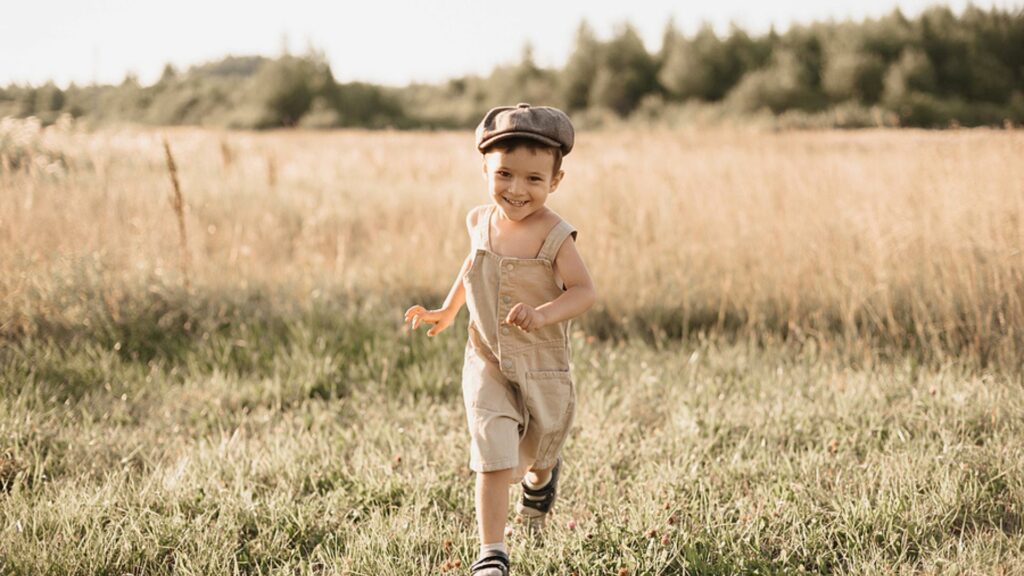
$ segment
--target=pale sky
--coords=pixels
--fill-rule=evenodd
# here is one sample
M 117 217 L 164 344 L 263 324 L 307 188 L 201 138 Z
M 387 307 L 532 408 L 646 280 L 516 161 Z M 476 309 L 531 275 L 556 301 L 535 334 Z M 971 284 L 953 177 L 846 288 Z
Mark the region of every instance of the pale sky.
M 517 61 L 526 42 L 533 44 L 536 62 L 543 66 L 562 66 L 568 57 L 576 29 L 585 18 L 600 38 L 608 38 L 617 24 L 628 20 L 637 28 L 651 51 L 658 48 L 666 22 L 672 16 L 680 29 L 691 34 L 705 21 L 724 32 L 732 20 L 754 34 L 766 31 L 773 23 L 781 32 L 791 24 L 817 20 L 874 17 L 888 13 L 896 6 L 912 17 L 934 2 L 927 0 L 777 0 L 770 2 L 743 0 L 680 1 L 660 0 L 600 1 L 521 0 L 498 2 L 479 0 L 371 0 L 363 2 L 296 0 L 271 2 L 226 0 L 22 0 L 0 7 L 0 86 L 14 82 L 40 84 L 51 78 L 63 87 L 68 83 L 118 83 L 131 71 L 146 85 L 157 80 L 166 62 L 182 69 L 231 54 L 276 56 L 286 41 L 291 51 L 301 53 L 310 43 L 326 53 L 337 80 L 403 85 L 412 81 L 434 82 L 469 73 L 487 74 L 495 65 Z M 976 6 L 1021 10 L 1022 0 L 975 1 Z M 944 2 L 959 14 L 968 3 L 964 1 Z

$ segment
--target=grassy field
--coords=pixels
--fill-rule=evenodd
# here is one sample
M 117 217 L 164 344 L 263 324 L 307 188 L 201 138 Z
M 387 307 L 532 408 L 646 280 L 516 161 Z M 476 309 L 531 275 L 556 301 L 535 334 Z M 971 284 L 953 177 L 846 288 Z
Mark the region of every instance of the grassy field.
M 580 324 L 602 340 L 630 332 L 654 339 L 714 333 L 839 345 L 852 355 L 872 356 L 881 347 L 941 361 L 969 357 L 981 365 L 1017 361 L 1024 353 L 1024 142 L 1024 131 L 874 131 L 850 133 L 634 132 L 584 134 L 565 164 L 566 178 L 550 204 L 580 230 L 579 247 L 599 288 L 599 305 Z M 486 202 L 478 156 L 467 133 L 216 133 L 185 129 L 168 133 L 183 194 L 191 279 L 197 289 L 287 291 L 287 301 L 300 306 L 328 296 L 404 304 L 414 295 L 437 297 L 447 289 L 469 246 L 463 223 L 468 208 Z M 0 181 L 6 192 L 0 196 L 0 290 L 5 333 L 30 331 L 41 313 L 57 321 L 68 321 L 69 306 L 51 310 L 45 306 L 90 285 L 109 308 L 132 294 L 181 285 L 179 223 L 168 201 L 171 186 L 159 133 L 129 130 L 92 135 L 13 124 L 1 131 Z M 92 303 L 71 310 L 88 314 Z
M 237 308 L 239 322 L 206 339 L 189 340 L 169 325 L 162 344 L 138 358 L 100 333 L 73 344 L 26 342 L 4 353 L 0 440 L 17 469 L 2 472 L 7 492 L 0 497 L 0 572 L 15 574 L 437 574 L 455 562 L 468 566 L 476 547 L 465 427 L 458 382 L 464 327 L 428 343 L 402 333 L 391 321 L 367 322 L 359 312 L 325 309 L 294 318 L 267 318 Z M 1013 574 L 1024 568 L 1024 480 L 1024 401 L 1020 374 L 975 373 L 953 365 L 923 367 L 911 361 L 853 367 L 828 356 L 708 342 L 674 343 L 659 350 L 643 344 L 592 342 L 576 337 L 575 373 L 580 392 L 579 412 L 566 452 L 564 489 L 547 541 L 540 546 L 514 533 L 510 544 L 520 574 L 729 574 L 743 573 L 905 574 Z
M 401 314 L 410 303 L 437 304 L 469 245 L 462 223 L 466 209 L 485 200 L 470 135 L 458 133 L 249 133 L 47 130 L 5 121 L 0 139 L 0 574 L 460 574 L 476 554 L 467 436 L 459 384 L 466 315 L 434 341 L 402 331 Z M 580 229 L 579 247 L 599 287 L 600 304 L 574 326 L 573 346 L 580 409 L 566 449 L 564 488 L 545 542 L 534 542 L 512 528 L 512 555 L 518 574 L 1014 574 L 1024 572 L 1024 337 L 1024 133 L 1008 131 L 828 133 L 636 132 L 587 134 L 566 161 L 567 179 L 551 205 Z M 183 252 L 161 135 L 170 143 L 186 208 Z

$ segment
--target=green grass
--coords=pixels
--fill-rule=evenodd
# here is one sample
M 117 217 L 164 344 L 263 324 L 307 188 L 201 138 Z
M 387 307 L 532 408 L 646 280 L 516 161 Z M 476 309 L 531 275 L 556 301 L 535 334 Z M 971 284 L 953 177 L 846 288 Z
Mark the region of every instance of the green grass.
M 326 304 L 290 308 L 267 295 L 153 295 L 95 307 L 74 323 L 40 319 L 28 330 L 6 336 L 0 354 L 0 574 L 464 574 L 476 551 L 472 487 L 459 375 L 465 337 L 464 314 L 453 329 L 434 340 L 401 332 L 402 306 L 326 300 Z M 1018 369 L 984 369 L 954 361 L 922 363 L 910 357 L 847 357 L 833 348 L 687 337 L 590 341 L 578 331 L 572 343 L 580 409 L 566 449 L 564 481 L 550 531 L 542 544 L 515 532 L 510 541 L 516 574 L 742 574 L 1010 574 L 1024 570 L 1024 378 Z

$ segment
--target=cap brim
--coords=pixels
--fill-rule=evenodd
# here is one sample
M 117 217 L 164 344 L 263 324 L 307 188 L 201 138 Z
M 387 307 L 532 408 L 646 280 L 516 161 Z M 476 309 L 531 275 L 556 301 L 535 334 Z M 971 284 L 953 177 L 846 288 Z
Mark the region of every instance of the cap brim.
M 562 144 L 555 140 L 532 132 L 507 132 L 492 137 L 481 142 L 478 146 L 478 150 L 482 151 L 488 147 L 498 142 L 512 138 L 526 138 L 538 141 L 544 144 L 561 150 L 563 148 Z

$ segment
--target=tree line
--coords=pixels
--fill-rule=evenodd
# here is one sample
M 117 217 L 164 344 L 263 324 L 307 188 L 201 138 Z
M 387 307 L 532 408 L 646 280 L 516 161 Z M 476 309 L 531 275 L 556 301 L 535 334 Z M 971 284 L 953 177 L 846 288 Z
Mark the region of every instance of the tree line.
M 638 118 L 657 123 L 696 109 L 731 118 L 755 114 L 823 119 L 833 126 L 893 125 L 931 127 L 1024 124 L 1024 11 L 968 7 L 959 16 L 946 7 L 935 6 L 910 19 L 897 10 L 883 17 L 855 22 L 818 22 L 753 36 L 735 25 L 724 35 L 705 25 L 692 35 L 682 34 L 673 22 L 667 23 L 659 51 L 649 52 L 636 30 L 625 22 L 608 39 L 600 39 L 585 21 L 578 26 L 572 52 L 563 68 L 538 67 L 528 45 L 518 62 L 495 67 L 489 75 L 467 75 L 439 83 L 391 87 L 359 82 L 338 83 L 324 54 L 314 49 L 299 55 L 229 57 L 180 72 L 168 64 L 158 82 L 144 87 L 131 74 L 119 85 L 57 87 L 52 82 L 41 86 L 11 85 L 0 89 L 0 116 L 33 116 L 50 123 L 65 113 L 92 123 L 133 122 L 161 125 L 201 125 L 256 129 L 277 127 L 470 128 L 492 106 L 523 101 L 559 106 L 590 122 Z

